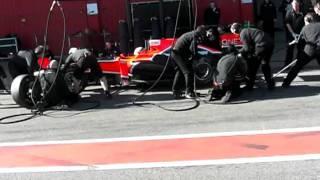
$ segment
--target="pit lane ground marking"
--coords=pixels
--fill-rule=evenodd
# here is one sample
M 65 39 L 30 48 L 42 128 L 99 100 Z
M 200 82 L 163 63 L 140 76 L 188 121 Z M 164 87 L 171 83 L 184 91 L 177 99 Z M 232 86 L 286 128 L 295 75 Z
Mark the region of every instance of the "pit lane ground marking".
M 136 141 L 159 140 L 181 139 L 190 138 L 198 138 L 211 137 L 230 136 L 253 135 L 273 134 L 282 133 L 290 133 L 309 132 L 313 132 L 320 131 L 320 127 L 315 126 L 315 127 L 292 128 L 280 129 L 267 129 L 263 130 L 241 131 L 222 132 L 212 133 L 206 133 L 190 134 L 170 135 L 148 136 L 125 137 L 116 138 L 94 139 L 67 140 L 51 141 L 42 141 L 20 142 L 8 142 L 0 143 L 0 147 L 17 146 L 23 146 L 40 145 L 44 145 L 73 144 L 92 143 L 115 142 Z
M 251 158 L 228 159 L 218 160 L 187 161 L 167 162 L 143 163 L 119 164 L 107 165 L 98 165 L 90 166 L 92 165 L 84 166 L 63 166 L 41 167 L 32 167 L 10 168 L 0 168 L 0 174 L 25 173 L 36 173 L 59 172 L 64 172 L 87 171 L 91 171 L 114 170 L 139 169 L 162 168 L 177 168 L 181 167 L 204 166 L 228 165 L 243 164 L 266 163 L 288 162 L 299 161 L 316 160 L 320 160 L 320 154 L 308 154 L 310 155 L 290 156 L 275 156 L 271 157 Z
M 320 138 L 320 127 L 312 127 L 308 128 L 285 129 L 271 130 L 232 132 L 178 135 L 162 136 L 154 136 L 102 139 L 37 142 L 9 143 L 0 143 L 0 173 L 40 172 L 102 170 L 121 169 L 173 167 L 200 166 L 234 164 L 289 161 L 320 160 L 320 144 L 318 143 Z

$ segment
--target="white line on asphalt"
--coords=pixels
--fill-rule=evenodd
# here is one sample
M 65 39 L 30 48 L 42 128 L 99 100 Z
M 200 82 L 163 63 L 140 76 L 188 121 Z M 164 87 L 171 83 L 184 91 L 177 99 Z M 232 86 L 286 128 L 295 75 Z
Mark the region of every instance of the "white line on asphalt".
M 135 169 L 158 168 L 171 168 L 180 167 L 203 166 L 225 165 L 240 164 L 265 163 L 280 162 L 297 161 L 316 160 L 320 160 L 320 154 L 310 154 L 308 155 L 284 156 L 261 157 L 255 158 L 244 158 L 232 159 L 212 160 L 190 161 L 163 162 L 145 163 L 121 164 L 99 165 L 77 166 L 63 166 L 41 167 L 36 167 L 14 168 L 0 168 L 0 174 L 18 173 L 49 172 L 59 172 L 82 171 L 87 171 L 110 170 L 118 170 Z
M 139 141 L 162 140 L 182 139 L 197 138 L 219 137 L 230 136 L 239 136 L 258 135 L 275 134 L 288 133 L 292 133 L 315 132 L 320 132 L 320 127 L 306 127 L 304 128 L 279 129 L 264 130 L 244 131 L 223 132 L 213 133 L 188 134 L 174 135 L 147 136 L 133 137 L 108 138 L 104 139 L 93 139 L 71 140 L 48 141 L 21 142 L 0 143 L 0 147 L 7 147 L 24 146 L 47 145 L 71 144 L 78 144 L 97 143 L 120 142 L 130 142 Z

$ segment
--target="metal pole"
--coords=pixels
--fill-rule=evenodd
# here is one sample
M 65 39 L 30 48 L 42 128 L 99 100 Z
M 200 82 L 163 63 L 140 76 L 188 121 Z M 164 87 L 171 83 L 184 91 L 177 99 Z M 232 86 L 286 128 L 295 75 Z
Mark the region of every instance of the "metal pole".
M 296 59 L 282 69 L 280 71 L 273 75 L 273 79 L 274 78 L 278 76 L 284 71 L 295 64 L 297 61 L 297 59 Z

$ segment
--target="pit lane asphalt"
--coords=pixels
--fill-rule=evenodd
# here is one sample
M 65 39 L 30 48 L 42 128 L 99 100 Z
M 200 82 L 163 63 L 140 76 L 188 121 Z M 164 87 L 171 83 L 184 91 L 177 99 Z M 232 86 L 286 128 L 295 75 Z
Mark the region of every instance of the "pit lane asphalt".
M 295 81 L 291 88 L 285 89 L 279 87 L 282 79 L 278 78 L 277 88 L 271 92 L 264 87 L 258 88 L 251 92 L 245 92 L 239 100 L 253 100 L 249 103 L 228 105 L 216 105 L 201 103 L 200 107 L 190 111 L 182 112 L 170 112 L 162 110 L 154 106 L 147 106 L 143 107 L 133 106 L 117 107 L 117 104 L 129 102 L 141 92 L 135 89 L 129 89 L 115 92 L 113 100 L 106 100 L 100 93 L 99 87 L 91 87 L 82 94 L 83 99 L 70 111 L 49 111 L 45 113 L 53 117 L 43 116 L 23 122 L 9 125 L 0 125 L 0 142 L 18 142 L 86 139 L 94 139 L 122 137 L 204 133 L 241 131 L 310 127 L 320 127 L 320 114 L 319 110 L 320 102 L 320 83 L 319 79 L 320 71 L 315 70 L 302 73 Z M 4 174 L 0 174 L 0 179 L 134 179 L 312 179 L 316 180 L 320 179 L 320 161 L 309 161 L 231 165 L 176 168 L 163 168 L 128 170 L 44 173 Z M 143 101 L 159 103 L 166 107 L 177 108 L 192 106 L 193 102 L 189 100 L 181 100 L 175 101 L 168 90 L 154 90 L 145 96 Z M 11 109 L 5 109 L 7 104 L 13 104 L 10 95 L 1 94 L 0 99 L 0 117 L 30 111 L 10 105 Z M 91 106 L 88 102 L 100 101 L 101 105 L 96 109 L 82 112 L 81 110 Z M 208 90 L 200 90 L 203 95 Z
M 248 103 L 228 105 L 216 105 L 201 103 L 200 107 L 193 110 L 182 112 L 171 112 L 162 110 L 157 107 L 148 105 L 143 107 L 135 106 L 131 105 L 119 107 L 117 105 L 130 102 L 135 97 L 140 94 L 139 90 L 134 89 L 118 90 L 111 101 L 104 98 L 99 87 L 91 87 L 82 94 L 82 100 L 69 110 L 63 111 L 48 111 L 44 114 L 52 116 L 52 117 L 43 116 L 20 123 L 0 126 L 0 142 L 44 141 L 49 140 L 87 139 L 100 138 L 163 135 L 215 132 L 244 131 L 250 130 L 296 128 L 301 127 L 320 126 L 320 113 L 318 109 L 320 102 L 320 82 L 315 80 L 320 76 L 320 71 L 315 70 L 304 73 L 296 80 L 291 88 L 285 89 L 281 88 L 279 81 L 274 91 L 269 91 L 263 87 L 256 89 L 251 92 L 246 92 L 237 100 L 249 100 L 253 102 Z M 194 102 L 191 100 L 173 100 L 170 91 L 166 90 L 156 90 L 148 93 L 142 100 L 145 102 L 151 102 L 160 104 L 165 107 L 172 108 L 181 108 L 193 106 Z M 27 113 L 31 111 L 12 105 L 10 105 L 11 109 L 0 109 L 0 113 L 1 117 L 20 113 Z M 10 95 L 0 95 L 0 101 L 1 103 L 0 108 L 6 108 L 6 104 L 11 104 L 15 103 L 11 99 Z M 91 106 L 97 102 L 101 103 L 98 108 L 87 111 L 80 111 Z M 207 90 L 199 90 L 203 94 L 207 93 Z

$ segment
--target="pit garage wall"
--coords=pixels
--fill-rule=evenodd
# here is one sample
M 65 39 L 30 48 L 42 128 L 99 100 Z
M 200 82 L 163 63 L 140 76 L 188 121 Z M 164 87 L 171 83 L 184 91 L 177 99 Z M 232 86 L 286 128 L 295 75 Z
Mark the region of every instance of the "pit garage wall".
M 221 17 L 220 22 L 225 25 L 236 21 L 239 22 L 249 21 L 252 22 L 254 21 L 254 16 L 253 3 L 242 3 L 243 0 L 213 0 L 214 1 L 221 10 Z M 203 24 L 203 17 L 204 11 L 208 6 L 209 2 L 212 1 L 212 0 L 197 0 L 198 4 L 199 12 L 198 22 Z M 253 0 L 254 3 L 255 0 Z
M 45 26 L 48 13 L 52 0 L 0 0 L 0 38 L 8 34 L 17 34 L 21 40 L 23 49 L 35 47 L 37 38 L 39 43 L 43 43 L 43 38 L 45 31 Z M 75 34 L 82 31 L 87 27 L 95 30 L 101 33 L 103 28 L 104 29 L 117 39 L 118 37 L 118 21 L 125 18 L 125 5 L 124 0 L 71 0 L 67 1 L 61 1 L 66 17 L 67 31 L 67 35 Z M 52 17 L 50 23 L 48 35 L 48 43 L 55 54 L 59 54 L 61 47 L 61 41 L 63 33 L 63 22 L 59 11 L 56 7 L 52 13 Z M 86 8 L 86 4 L 91 2 L 97 2 L 99 7 L 99 15 L 95 16 L 87 16 Z
M 8 34 L 17 34 L 21 40 L 23 49 L 31 48 L 35 47 L 37 38 L 38 43 L 42 43 L 45 30 L 45 27 L 48 11 L 53 0 L 35 0 L 31 1 L 27 0 L 2 0 L 0 3 L 0 36 L 2 37 Z M 103 28 L 104 29 L 111 34 L 111 38 L 117 40 L 118 38 L 118 20 L 126 18 L 125 0 L 70 0 L 61 2 L 62 5 L 65 11 L 67 22 L 67 35 L 71 35 L 82 31 L 87 27 L 95 30 L 101 33 Z M 240 0 L 214 0 L 221 9 L 222 14 L 221 23 L 226 24 L 236 21 L 240 21 L 248 20 L 253 21 L 253 7 L 252 3 L 248 4 L 242 4 Z M 62 19 L 57 8 L 53 12 L 50 24 L 48 41 L 51 48 L 56 55 L 60 52 L 61 42 L 61 38 L 63 34 L 62 27 Z M 199 14 L 197 23 L 202 25 L 204 9 L 209 5 L 210 0 L 197 0 Z M 95 16 L 88 16 L 86 12 L 86 4 L 91 2 L 98 3 L 99 9 L 99 14 Z M 132 2 L 140 1 L 155 1 L 153 0 L 132 0 Z

